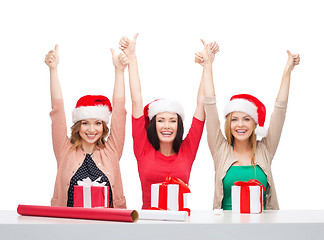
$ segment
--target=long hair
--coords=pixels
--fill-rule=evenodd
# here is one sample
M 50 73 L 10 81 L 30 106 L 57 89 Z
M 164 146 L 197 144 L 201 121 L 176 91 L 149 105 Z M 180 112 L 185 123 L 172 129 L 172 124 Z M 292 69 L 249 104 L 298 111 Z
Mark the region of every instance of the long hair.
M 155 150 L 159 150 L 160 148 L 160 142 L 156 129 L 156 114 L 150 121 L 147 128 L 147 136 L 150 143 L 151 143 Z M 184 131 L 182 118 L 177 114 L 177 131 L 175 139 L 174 139 L 172 147 L 175 152 L 178 153 L 181 145 L 183 141 L 183 135 Z
M 226 118 L 225 125 L 225 135 L 230 146 L 232 146 L 234 143 L 234 137 L 231 132 L 231 125 L 232 113 L 229 113 Z M 257 137 L 254 130 L 255 130 L 256 125 L 255 123 L 251 136 L 249 137 L 249 141 L 251 145 L 252 149 L 251 164 L 251 165 L 255 165 L 255 156 L 257 140 Z
M 81 126 L 82 120 L 77 122 L 71 127 L 71 136 L 70 141 L 72 144 L 72 146 L 70 150 L 78 149 L 82 144 L 82 139 L 79 133 L 80 128 Z M 108 136 L 109 130 L 107 125 L 103 120 L 102 122 L 103 128 L 103 132 L 100 138 L 97 140 L 96 145 L 96 146 L 100 148 L 104 148 L 106 140 L 104 139 Z

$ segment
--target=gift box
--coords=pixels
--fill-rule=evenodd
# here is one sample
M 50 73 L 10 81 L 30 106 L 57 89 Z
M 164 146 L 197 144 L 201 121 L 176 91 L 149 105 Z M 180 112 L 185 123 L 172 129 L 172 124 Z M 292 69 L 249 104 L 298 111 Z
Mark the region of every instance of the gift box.
M 232 212 L 235 213 L 261 213 L 263 209 L 263 191 L 266 191 L 264 186 L 258 181 L 254 179 L 252 179 L 247 182 L 240 181 L 233 183 L 236 185 L 232 186 L 232 193 L 231 191 L 232 197 Z
M 74 207 L 94 208 L 97 207 L 104 207 L 108 208 L 109 206 L 109 187 L 107 186 L 103 186 L 107 183 L 106 182 L 100 183 L 97 182 L 101 179 L 99 178 L 93 182 L 92 182 L 90 178 L 86 178 L 88 179 L 83 179 L 83 181 L 77 181 L 78 185 L 74 186 Z
M 190 190 L 186 184 L 181 180 L 177 178 L 172 178 L 169 176 L 167 176 L 166 181 L 161 183 L 153 184 L 151 186 L 151 209 L 169 210 L 176 211 L 187 211 L 190 216 L 190 210 L 188 207 L 187 200 Z

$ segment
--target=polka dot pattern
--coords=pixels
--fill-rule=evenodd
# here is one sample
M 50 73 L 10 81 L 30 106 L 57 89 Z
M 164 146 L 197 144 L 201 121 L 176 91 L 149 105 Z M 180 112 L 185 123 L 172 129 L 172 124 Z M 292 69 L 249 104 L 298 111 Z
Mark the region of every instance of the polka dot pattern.
M 88 177 L 93 181 L 94 181 L 100 177 L 102 178 L 98 181 L 99 183 L 106 182 L 106 184 L 105 185 L 109 187 L 109 207 L 112 207 L 112 192 L 110 183 L 108 177 L 97 167 L 92 158 L 90 154 L 86 154 L 86 156 L 83 162 L 83 163 L 71 179 L 70 184 L 68 191 L 68 195 L 67 206 L 69 207 L 73 207 L 74 203 L 74 186 L 78 185 L 76 181 L 81 181 L 86 178 Z

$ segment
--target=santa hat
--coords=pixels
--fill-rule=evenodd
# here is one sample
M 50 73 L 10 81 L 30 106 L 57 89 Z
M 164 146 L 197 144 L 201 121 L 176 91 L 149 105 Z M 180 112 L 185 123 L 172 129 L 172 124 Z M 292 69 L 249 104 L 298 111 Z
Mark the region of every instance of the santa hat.
M 76 106 L 72 113 L 72 119 L 73 123 L 75 123 L 81 120 L 89 119 L 91 118 L 98 119 L 104 121 L 107 125 L 109 122 L 109 117 L 112 111 L 112 107 L 110 102 L 108 98 L 104 96 L 100 95 L 88 95 L 81 97 L 77 102 Z
M 255 131 L 256 134 L 261 137 L 265 137 L 267 133 L 267 129 L 264 126 L 266 114 L 266 109 L 263 103 L 260 101 L 255 97 L 251 95 L 245 94 L 239 94 L 231 97 L 230 102 L 226 105 L 224 109 L 224 113 L 225 117 L 230 113 L 236 111 L 243 112 L 247 114 L 254 119 L 255 123 L 258 125 Z
M 144 107 L 144 116 L 150 120 L 157 114 L 159 113 L 166 112 L 177 113 L 184 121 L 184 110 L 180 103 L 174 100 L 166 99 L 158 99 L 148 104 Z

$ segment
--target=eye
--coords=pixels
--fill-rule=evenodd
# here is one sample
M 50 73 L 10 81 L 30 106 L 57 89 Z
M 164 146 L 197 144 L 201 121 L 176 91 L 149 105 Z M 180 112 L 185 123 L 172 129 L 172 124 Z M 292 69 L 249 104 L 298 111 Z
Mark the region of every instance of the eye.
M 178 121 L 174 120 L 171 120 L 171 123 L 176 123 Z
M 236 117 L 235 119 L 230 120 L 232 121 L 237 121 Z
M 80 123 L 83 125 L 87 125 L 89 123 L 87 122 L 83 121 L 85 122 Z
M 245 121 L 250 121 L 250 118 L 244 118 Z
M 97 124 L 96 125 L 100 126 L 101 124 L 102 126 L 102 122 L 100 121 L 95 123 Z
M 156 121 L 160 123 L 164 121 L 160 119 L 158 119 L 158 120 Z

